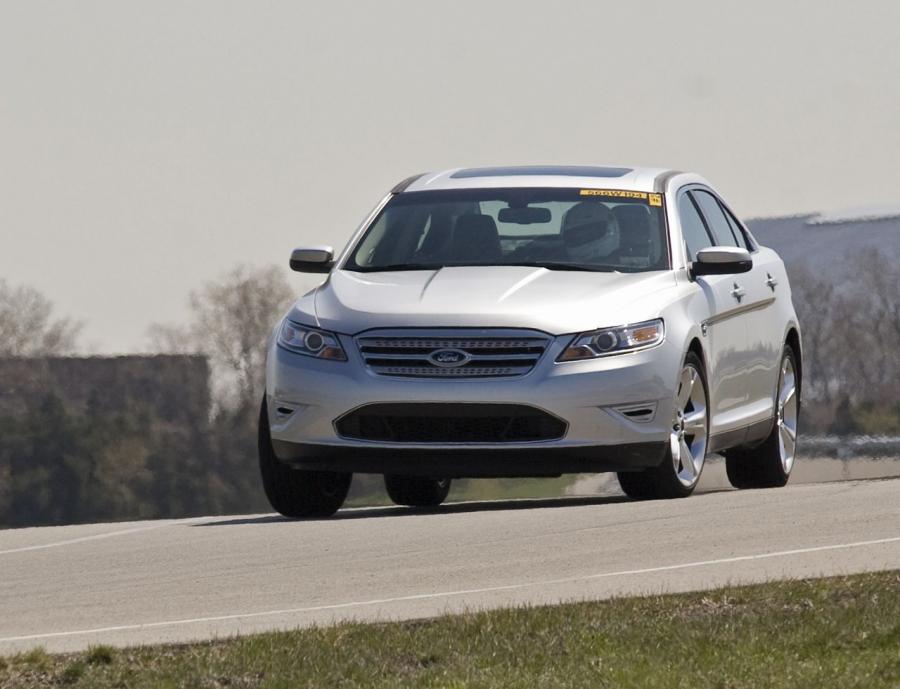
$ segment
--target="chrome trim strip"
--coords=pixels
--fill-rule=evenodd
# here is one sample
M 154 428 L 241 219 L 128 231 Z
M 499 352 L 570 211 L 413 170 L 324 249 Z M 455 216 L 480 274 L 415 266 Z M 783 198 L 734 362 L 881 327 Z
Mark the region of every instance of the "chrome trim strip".
M 394 367 L 375 366 L 369 365 L 369 369 L 376 374 L 388 376 L 422 378 L 475 378 L 498 377 L 510 377 L 521 376 L 531 371 L 532 367 L 496 367 L 476 368 L 404 367 L 400 366 Z
M 486 338 L 482 339 L 474 338 L 446 338 L 442 339 L 407 337 L 394 339 L 381 337 L 377 338 L 362 337 L 358 339 L 361 347 L 376 348 L 410 349 L 431 348 L 439 349 L 444 348 L 475 348 L 486 349 L 543 347 L 549 339 L 534 338 L 527 340 L 505 340 L 501 338 Z
M 709 326 L 729 319 L 736 316 L 749 312 L 766 308 L 775 302 L 775 297 L 771 297 L 764 300 L 759 301 L 727 310 L 713 316 L 701 322 L 701 326 Z
M 479 361 L 534 361 L 540 357 L 542 353 L 534 353 L 532 354 L 469 354 L 466 362 Z M 415 353 L 407 354 L 402 354 L 371 352 L 362 352 L 363 356 L 368 359 L 391 360 L 402 360 L 431 361 L 430 357 L 432 353 L 426 354 L 419 354 Z M 444 348 L 438 348 L 434 351 L 440 351 Z M 464 349 L 457 346 L 456 349 Z

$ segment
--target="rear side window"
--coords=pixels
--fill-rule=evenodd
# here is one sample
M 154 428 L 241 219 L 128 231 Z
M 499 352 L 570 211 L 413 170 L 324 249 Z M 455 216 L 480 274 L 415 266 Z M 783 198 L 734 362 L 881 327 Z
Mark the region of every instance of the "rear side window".
M 700 190 L 695 190 L 690 192 L 696 201 L 704 216 L 718 246 L 738 246 L 738 242 L 724 213 L 717 199 L 710 193 Z
M 688 194 L 684 193 L 680 197 L 678 203 L 678 210 L 681 223 L 683 237 L 687 247 L 689 261 L 695 260 L 697 252 L 704 248 L 712 246 L 713 242 L 695 205 Z

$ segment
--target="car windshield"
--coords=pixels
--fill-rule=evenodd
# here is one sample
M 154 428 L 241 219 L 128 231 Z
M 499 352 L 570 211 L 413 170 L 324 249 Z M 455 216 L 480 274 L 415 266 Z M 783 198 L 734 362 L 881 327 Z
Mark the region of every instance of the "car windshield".
M 662 197 L 658 194 L 607 189 L 517 188 L 513 189 L 478 189 L 399 193 L 388 202 L 353 249 L 343 268 L 352 271 L 432 270 L 445 267 L 499 265 L 532 265 L 555 270 L 577 270 L 639 272 L 668 269 L 669 261 Z

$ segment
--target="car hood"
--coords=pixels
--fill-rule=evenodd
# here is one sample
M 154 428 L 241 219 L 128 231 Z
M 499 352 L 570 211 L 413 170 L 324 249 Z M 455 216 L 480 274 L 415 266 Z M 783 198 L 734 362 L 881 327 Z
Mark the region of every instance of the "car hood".
M 658 317 L 664 300 L 660 299 L 660 291 L 676 288 L 675 280 L 671 272 L 629 273 L 565 271 L 519 266 L 450 267 L 434 270 L 363 273 L 334 270 L 326 282 L 297 302 L 291 312 L 291 318 L 345 334 L 354 334 L 374 328 L 425 327 L 488 327 L 531 328 L 558 335 L 635 322 Z

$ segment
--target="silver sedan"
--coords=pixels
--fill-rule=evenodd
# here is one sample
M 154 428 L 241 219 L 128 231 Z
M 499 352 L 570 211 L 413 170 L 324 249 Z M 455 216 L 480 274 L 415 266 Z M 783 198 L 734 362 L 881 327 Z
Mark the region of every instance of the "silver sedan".
M 433 507 L 445 499 L 452 478 L 542 476 L 590 472 L 616 472 L 625 494 L 637 499 L 685 497 L 695 488 L 709 453 L 725 453 L 729 480 L 738 488 L 785 485 L 795 457 L 802 363 L 800 332 L 783 263 L 773 250 L 760 246 L 717 192 L 698 175 L 657 169 L 570 166 L 461 169 L 416 176 L 399 184 L 372 210 L 339 257 L 327 245 L 294 250 L 292 269 L 328 275 L 322 285 L 300 298 L 273 330 L 268 353 L 266 393 L 260 413 L 259 446 L 263 483 L 274 509 L 293 517 L 330 515 L 344 502 L 353 472 L 384 474 L 389 496 L 399 504 Z

